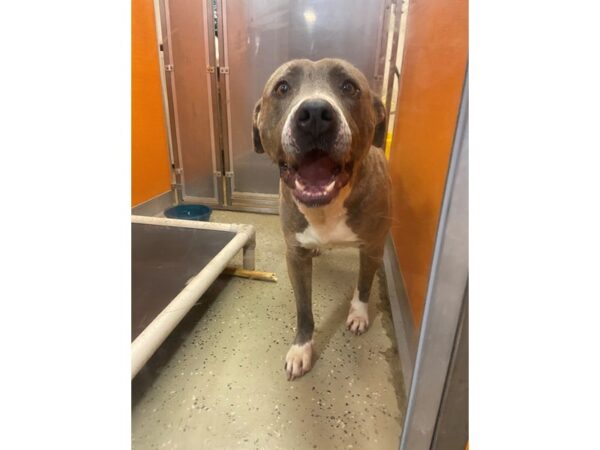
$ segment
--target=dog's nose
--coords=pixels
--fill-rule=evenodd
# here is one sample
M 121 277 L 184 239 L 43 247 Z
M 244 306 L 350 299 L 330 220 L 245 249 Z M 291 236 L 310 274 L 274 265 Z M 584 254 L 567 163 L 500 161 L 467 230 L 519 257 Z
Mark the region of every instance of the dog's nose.
M 330 129 L 334 125 L 335 113 L 333 108 L 328 101 L 320 99 L 311 99 L 303 102 L 298 109 L 297 118 L 296 120 L 298 128 L 311 135 L 314 137 L 318 137 Z

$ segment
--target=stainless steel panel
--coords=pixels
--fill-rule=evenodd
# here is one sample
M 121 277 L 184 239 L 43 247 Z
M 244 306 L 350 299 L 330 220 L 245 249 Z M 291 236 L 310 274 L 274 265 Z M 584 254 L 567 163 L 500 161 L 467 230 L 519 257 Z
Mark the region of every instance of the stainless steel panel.
M 468 285 L 463 302 L 463 308 L 453 354 L 444 391 L 431 450 L 464 449 L 468 441 L 469 429 L 469 410 L 468 406 L 469 396 L 469 362 L 468 347 L 469 343 L 468 328 Z
M 187 200 L 194 198 L 216 199 L 218 195 L 217 179 L 214 174 L 219 168 L 216 152 L 213 109 L 215 104 L 213 81 L 207 68 L 211 63 L 211 50 L 214 46 L 212 35 L 207 29 L 213 14 L 206 1 L 198 0 L 165 1 L 166 29 L 169 62 L 173 67 L 173 71 L 169 72 L 171 81 L 171 93 L 174 113 L 175 135 L 178 159 L 182 169 L 183 199 Z
M 399 358 L 400 358 L 400 369 L 402 373 L 403 385 L 405 395 L 408 399 L 410 384 L 414 369 L 414 364 L 417 351 L 418 337 L 417 332 L 403 279 L 401 274 L 396 250 L 391 235 L 388 236 L 384 251 L 383 267 L 394 327 Z
M 385 49 L 386 27 L 385 23 L 387 0 L 308 0 L 300 1 L 278 0 L 252 0 L 242 1 L 222 0 L 220 9 L 222 13 L 223 43 L 221 49 L 223 60 L 219 65 L 228 67 L 229 73 L 223 76 L 227 95 L 225 110 L 228 134 L 226 143 L 227 157 L 234 173 L 232 195 L 235 201 L 236 192 L 278 194 L 278 169 L 265 156 L 256 154 L 253 150 L 251 139 L 251 121 L 253 106 L 261 94 L 264 85 L 270 74 L 281 64 L 293 58 L 307 58 L 315 60 L 327 57 L 339 57 L 350 61 L 365 73 L 375 91 L 380 92 Z
M 405 450 L 431 450 L 436 424 L 439 417 L 442 399 L 458 330 L 468 276 L 468 89 L 465 84 L 453 147 L 446 187 L 437 234 L 432 265 L 418 347 L 414 372 L 411 386 L 400 449 Z

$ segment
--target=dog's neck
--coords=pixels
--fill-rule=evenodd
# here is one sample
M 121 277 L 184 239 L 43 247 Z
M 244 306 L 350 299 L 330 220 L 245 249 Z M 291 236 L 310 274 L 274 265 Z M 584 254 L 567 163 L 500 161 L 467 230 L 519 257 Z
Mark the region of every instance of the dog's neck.
M 299 210 L 305 217 L 308 222 L 312 225 L 323 225 L 333 220 L 337 220 L 346 216 L 346 209 L 344 204 L 351 191 L 351 185 L 349 184 L 342 188 L 337 196 L 327 205 L 315 207 L 309 207 L 294 199 L 294 201 Z

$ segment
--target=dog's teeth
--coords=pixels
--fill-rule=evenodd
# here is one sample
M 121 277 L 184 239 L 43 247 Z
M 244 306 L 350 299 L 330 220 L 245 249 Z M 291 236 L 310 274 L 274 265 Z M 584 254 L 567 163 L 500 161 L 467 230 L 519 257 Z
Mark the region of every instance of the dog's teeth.
M 327 193 L 331 192 L 331 191 L 333 188 L 335 184 L 335 180 L 330 183 L 330 184 L 326 186 L 325 191 Z
M 296 189 L 303 190 L 304 190 L 304 186 L 296 179 L 295 181 L 295 185 Z

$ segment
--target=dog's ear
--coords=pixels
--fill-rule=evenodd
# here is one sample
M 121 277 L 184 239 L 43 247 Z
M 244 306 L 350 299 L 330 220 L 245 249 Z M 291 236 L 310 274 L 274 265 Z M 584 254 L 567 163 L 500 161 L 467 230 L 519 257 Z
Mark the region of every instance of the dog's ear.
M 254 149 L 256 153 L 264 153 L 264 148 L 263 148 L 258 127 L 258 118 L 261 108 L 261 100 L 258 100 L 254 108 L 253 117 L 253 122 L 252 137 Z
M 373 100 L 373 104 L 375 119 L 375 128 L 373 140 L 372 145 L 379 148 L 384 148 L 385 144 L 386 134 L 386 111 L 382 101 L 377 95 L 373 94 L 372 96 Z

